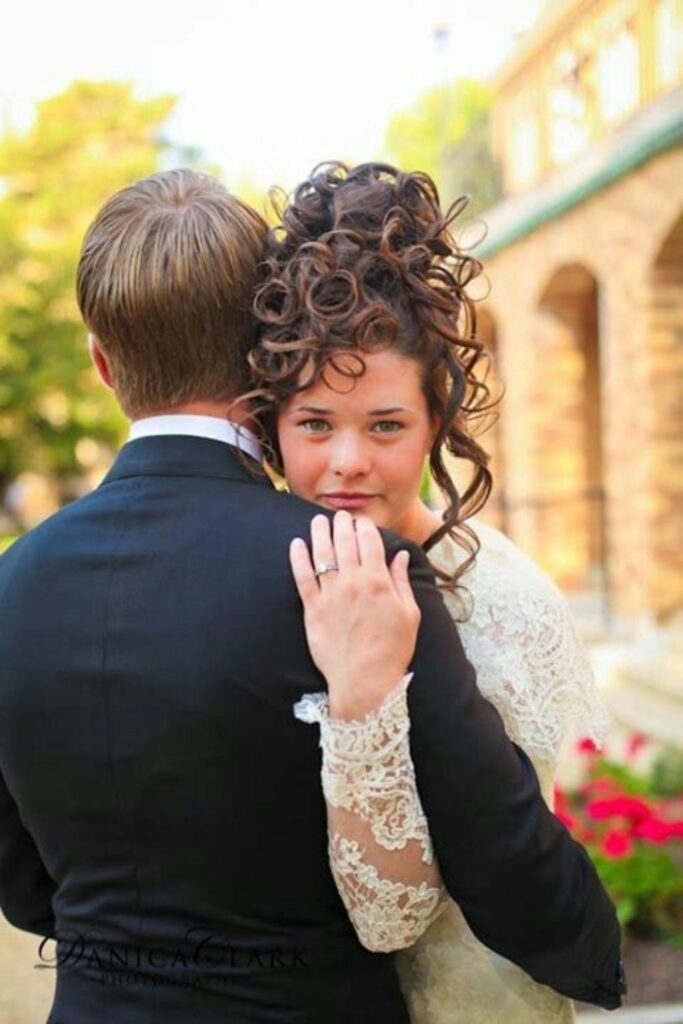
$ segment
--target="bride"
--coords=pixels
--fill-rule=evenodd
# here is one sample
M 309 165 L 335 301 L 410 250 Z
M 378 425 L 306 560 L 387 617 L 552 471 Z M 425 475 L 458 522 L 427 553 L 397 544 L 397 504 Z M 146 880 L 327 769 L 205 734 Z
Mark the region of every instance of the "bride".
M 427 551 L 481 688 L 500 714 L 510 738 L 525 750 L 535 766 L 545 800 L 551 805 L 559 747 L 570 726 L 597 736 L 602 716 L 586 656 L 576 636 L 566 603 L 554 584 L 499 531 L 474 519 L 492 488 L 487 456 L 474 438 L 472 425 L 495 405 L 478 366 L 487 358 L 476 336 L 476 310 L 465 289 L 481 266 L 458 248 L 448 229 L 461 204 L 444 217 L 433 182 L 423 174 L 403 174 L 385 165 L 362 165 L 354 169 L 327 164 L 296 190 L 271 244 L 265 277 L 255 303 L 262 330 L 250 360 L 260 383 L 261 415 L 273 468 L 284 474 L 292 492 L 337 513 L 332 537 L 328 517 L 317 516 L 312 527 L 314 571 L 305 546 L 293 547 L 292 566 L 304 605 L 307 634 L 314 658 L 324 672 L 322 650 L 345 596 L 334 588 L 341 563 L 358 565 L 373 552 L 369 521 L 419 543 Z M 359 809 L 345 757 L 359 737 L 341 709 L 330 708 L 325 694 L 306 696 L 294 711 L 301 720 L 320 723 L 331 868 L 360 940 L 371 949 L 402 951 L 397 959 L 402 986 L 415 1024 L 563 1024 L 574 1019 L 571 1000 L 533 981 L 522 969 L 482 946 L 442 886 L 417 792 L 409 833 L 413 842 L 422 835 L 421 856 L 400 862 L 401 842 L 390 838 L 389 822 L 406 815 L 406 773 L 395 762 L 376 787 L 375 802 Z M 377 730 L 392 738 L 409 681 L 408 675 L 375 714 Z M 426 456 L 431 475 L 445 499 L 445 511 L 436 514 L 419 497 Z M 445 454 L 470 462 L 473 479 L 461 497 L 448 473 Z M 327 621 L 314 609 L 323 594 Z M 401 575 L 392 567 L 392 579 L 400 587 Z

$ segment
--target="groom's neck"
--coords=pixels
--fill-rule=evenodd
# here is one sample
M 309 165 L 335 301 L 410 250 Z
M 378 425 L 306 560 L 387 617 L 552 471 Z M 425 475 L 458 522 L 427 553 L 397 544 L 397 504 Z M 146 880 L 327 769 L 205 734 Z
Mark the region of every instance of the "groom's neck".
M 230 419 L 234 421 L 239 421 L 245 411 L 241 405 L 234 405 L 230 402 L 195 401 L 169 407 L 161 407 L 147 410 L 132 418 L 133 422 L 154 416 L 169 415 L 201 415 L 214 417 L 223 420 Z M 248 418 L 243 421 L 245 426 L 249 425 Z

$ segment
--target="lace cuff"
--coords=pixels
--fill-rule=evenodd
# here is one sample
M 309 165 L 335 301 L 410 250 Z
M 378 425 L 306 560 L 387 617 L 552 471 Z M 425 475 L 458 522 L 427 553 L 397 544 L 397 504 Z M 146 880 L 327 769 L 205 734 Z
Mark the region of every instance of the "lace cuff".
M 329 717 L 329 698 L 323 693 L 305 695 L 295 706 L 294 713 L 301 721 L 320 724 L 323 755 L 322 780 L 324 796 L 331 806 L 356 813 L 367 822 L 377 843 L 387 850 L 403 849 L 408 840 L 416 839 L 422 847 L 424 863 L 431 864 L 433 851 L 426 820 L 417 791 L 408 738 L 410 725 L 407 703 L 407 688 L 414 674 L 408 673 L 387 696 L 378 709 L 359 720 L 334 720 Z
M 426 818 L 419 798 L 409 744 L 410 722 L 406 694 L 413 673 L 406 675 L 386 697 L 378 709 L 357 722 L 330 719 L 328 697 L 325 693 L 307 694 L 295 705 L 294 712 L 298 720 L 321 725 L 320 744 L 323 752 L 322 783 L 328 810 L 328 849 L 333 877 L 360 940 L 368 949 L 387 952 L 412 944 L 426 929 L 442 909 L 446 895 L 434 856 Z

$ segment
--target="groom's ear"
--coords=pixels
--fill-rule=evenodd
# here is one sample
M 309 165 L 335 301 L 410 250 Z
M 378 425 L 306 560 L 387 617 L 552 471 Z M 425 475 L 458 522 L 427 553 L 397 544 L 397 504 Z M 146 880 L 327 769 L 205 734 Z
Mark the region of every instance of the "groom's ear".
M 101 379 L 106 386 L 114 391 L 113 379 L 107 358 L 102 350 L 98 340 L 93 333 L 88 333 L 88 348 L 91 359 Z

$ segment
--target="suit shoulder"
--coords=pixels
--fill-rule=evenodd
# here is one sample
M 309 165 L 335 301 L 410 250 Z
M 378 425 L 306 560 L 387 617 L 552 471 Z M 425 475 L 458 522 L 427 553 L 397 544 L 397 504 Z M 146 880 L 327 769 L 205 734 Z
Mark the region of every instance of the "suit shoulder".
M 0 556 L 0 576 L 11 572 L 25 557 L 31 557 L 46 549 L 53 549 L 62 530 L 69 529 L 85 508 L 94 500 L 94 495 L 98 492 L 93 492 L 66 505 L 29 530 L 12 543 Z
M 310 525 L 313 518 L 320 513 L 332 518 L 332 513 L 318 505 L 283 491 L 258 488 L 258 504 L 254 509 L 260 525 L 261 518 L 268 524 L 267 535 L 275 540 L 288 541 L 297 536 L 307 539 L 310 537 Z

